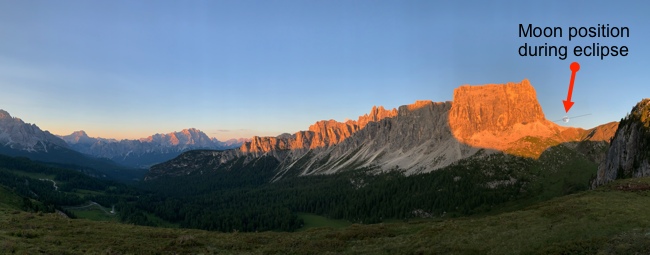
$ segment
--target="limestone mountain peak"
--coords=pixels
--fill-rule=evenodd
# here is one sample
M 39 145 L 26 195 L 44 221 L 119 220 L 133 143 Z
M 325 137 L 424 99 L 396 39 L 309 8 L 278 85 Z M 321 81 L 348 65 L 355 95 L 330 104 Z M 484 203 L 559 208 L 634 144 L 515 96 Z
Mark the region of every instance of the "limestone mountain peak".
M 492 84 L 477 86 L 464 85 L 454 90 L 453 103 L 450 113 L 450 123 L 459 136 L 464 137 L 468 135 L 483 131 L 494 132 L 502 132 L 518 123 L 525 124 L 545 120 L 544 114 L 536 96 L 536 91 L 527 79 L 525 79 L 519 83 L 510 82 L 502 85 Z
M 69 135 L 63 136 L 58 136 L 62 139 L 67 143 L 69 144 L 86 143 L 93 143 L 94 139 L 88 136 L 88 135 L 85 131 L 81 130 L 77 131 L 75 131 Z
M 10 119 L 12 118 L 10 114 L 6 111 L 2 109 L 0 109 L 0 119 Z
M 3 110 L 0 110 L 0 146 L 6 146 L 13 149 L 32 152 L 39 151 L 46 151 L 54 146 L 65 148 L 67 148 L 67 144 L 62 140 L 47 131 L 43 131 L 35 124 L 26 123 L 19 118 L 13 117 L 7 112 Z
M 80 131 L 74 131 L 72 134 L 72 135 L 84 137 L 88 137 L 87 133 L 83 130 L 78 130 Z
M 361 128 L 365 127 L 369 122 L 375 122 L 385 118 L 397 116 L 397 109 L 394 108 L 390 110 L 385 109 L 383 106 L 373 106 L 369 114 L 366 114 L 362 116 L 359 116 L 358 120 L 357 120 L 356 124 Z
M 548 145 L 580 140 L 586 131 L 578 128 L 563 127 L 547 120 L 537 99 L 535 88 L 525 79 L 518 83 L 510 82 L 503 84 L 491 84 L 476 86 L 464 85 L 454 90 L 454 99 L 449 115 L 449 125 L 455 138 L 464 143 L 476 147 L 507 151 L 520 156 L 537 157 L 548 147 L 536 145 L 526 141 L 527 137 L 537 137 L 548 141 Z

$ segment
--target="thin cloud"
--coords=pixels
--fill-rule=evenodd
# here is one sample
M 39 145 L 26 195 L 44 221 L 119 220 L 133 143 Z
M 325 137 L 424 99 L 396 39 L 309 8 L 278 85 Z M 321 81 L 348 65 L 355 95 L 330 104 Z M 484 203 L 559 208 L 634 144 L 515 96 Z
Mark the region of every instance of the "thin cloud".
M 244 131 L 253 131 L 250 129 L 245 129 L 241 128 L 243 129 L 219 129 L 215 131 L 217 132 L 211 132 L 211 134 L 214 134 L 227 132 Z

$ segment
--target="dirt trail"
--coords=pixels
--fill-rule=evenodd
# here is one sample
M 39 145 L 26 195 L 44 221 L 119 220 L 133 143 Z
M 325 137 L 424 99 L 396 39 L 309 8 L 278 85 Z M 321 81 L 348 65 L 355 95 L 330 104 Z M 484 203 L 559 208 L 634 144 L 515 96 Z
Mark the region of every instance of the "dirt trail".
M 48 181 L 52 182 L 53 186 L 56 192 L 57 190 L 58 192 L 58 186 L 57 186 L 55 181 L 50 179 L 40 179 L 38 180 L 44 181 Z

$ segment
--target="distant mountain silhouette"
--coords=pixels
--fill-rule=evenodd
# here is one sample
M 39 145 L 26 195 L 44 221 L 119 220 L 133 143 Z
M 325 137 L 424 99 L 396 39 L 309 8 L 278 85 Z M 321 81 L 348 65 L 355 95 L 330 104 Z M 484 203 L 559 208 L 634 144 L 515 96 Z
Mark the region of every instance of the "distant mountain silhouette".
M 61 139 L 47 131 L 43 131 L 36 125 L 23 122 L 20 118 L 13 117 L 6 111 L 0 109 L 0 154 L 17 157 L 25 157 L 35 160 L 75 169 L 96 177 L 126 180 L 136 179 L 140 179 L 145 172 L 141 170 L 131 169 L 116 164 L 116 163 L 106 159 L 100 159 L 85 155 L 72 149 Z
M 61 137 L 71 148 L 82 153 L 91 155 L 96 157 L 107 158 L 125 166 L 142 168 L 146 167 L 169 160 L 188 150 L 203 149 L 221 150 L 235 148 L 240 146 L 245 140 L 230 140 L 222 142 L 214 138 L 210 138 L 204 133 L 198 129 L 190 128 L 178 132 L 174 132 L 166 134 L 156 134 L 148 137 L 135 140 L 120 140 L 90 137 L 83 131 L 76 131 L 69 135 Z

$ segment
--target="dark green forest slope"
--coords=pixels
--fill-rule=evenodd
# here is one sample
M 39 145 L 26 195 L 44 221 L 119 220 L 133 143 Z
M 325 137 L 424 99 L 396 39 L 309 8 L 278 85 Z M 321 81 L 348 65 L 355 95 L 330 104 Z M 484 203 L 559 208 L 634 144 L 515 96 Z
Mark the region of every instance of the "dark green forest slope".
M 269 230 L 292 231 L 300 228 L 302 224 L 296 213 L 310 213 L 357 223 L 378 223 L 382 221 L 465 216 L 491 212 L 495 210 L 512 210 L 537 202 L 587 189 L 598 165 L 572 147 L 588 147 L 589 142 L 582 142 L 587 144 L 565 144 L 549 148 L 538 160 L 499 153 L 482 152 L 444 168 L 430 173 L 405 176 L 398 171 L 376 174 L 370 169 L 355 169 L 332 175 L 296 176 L 271 182 L 278 161 L 271 157 L 262 157 L 248 163 L 242 158 L 230 161 L 215 171 L 197 171 L 190 175 L 155 179 L 141 184 L 148 192 L 137 200 L 136 207 L 184 227 L 228 232 L 237 231 L 265 231 Z

